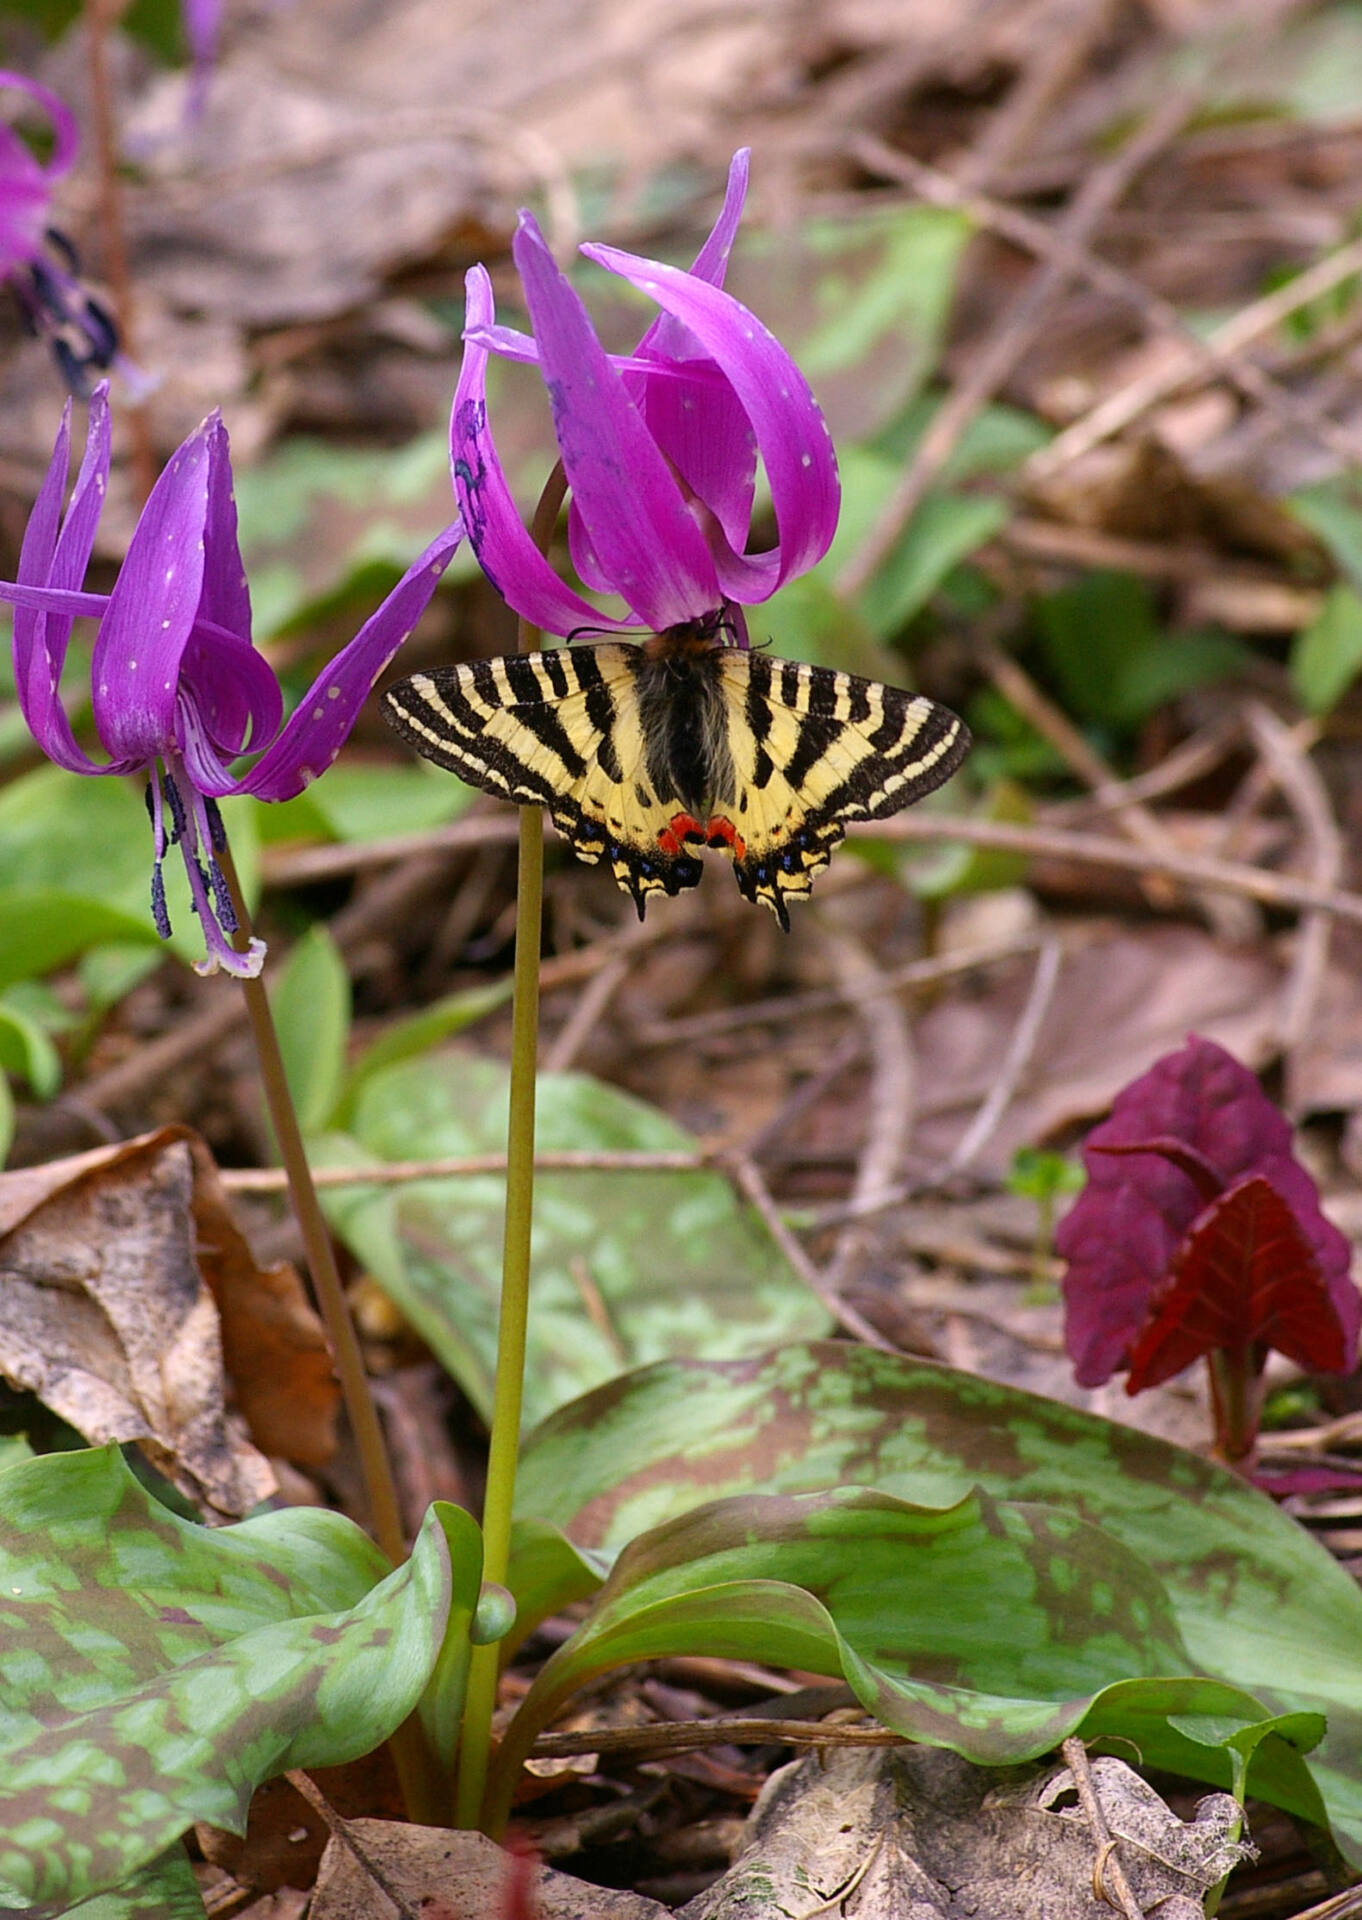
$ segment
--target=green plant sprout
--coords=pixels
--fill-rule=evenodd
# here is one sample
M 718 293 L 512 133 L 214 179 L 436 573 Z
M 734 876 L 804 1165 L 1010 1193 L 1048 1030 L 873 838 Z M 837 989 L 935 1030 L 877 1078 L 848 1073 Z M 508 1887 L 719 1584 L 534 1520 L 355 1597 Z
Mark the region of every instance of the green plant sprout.
M 1056 1203 L 1062 1197 L 1081 1191 L 1085 1179 L 1082 1168 L 1071 1158 L 1051 1150 L 1026 1147 L 1017 1149 L 1005 1181 L 1007 1191 L 1036 1202 L 1037 1218 L 1031 1256 L 1031 1279 L 1025 1298 L 1027 1304 L 1047 1304 L 1059 1298 L 1059 1289 L 1052 1273 Z

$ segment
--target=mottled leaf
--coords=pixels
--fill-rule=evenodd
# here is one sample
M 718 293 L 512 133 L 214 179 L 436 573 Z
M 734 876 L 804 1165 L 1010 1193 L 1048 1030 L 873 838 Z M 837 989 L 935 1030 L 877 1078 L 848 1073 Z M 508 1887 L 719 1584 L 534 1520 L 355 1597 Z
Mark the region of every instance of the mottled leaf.
M 1237 1181 L 1207 1207 L 1186 1236 L 1173 1261 L 1170 1288 L 1159 1302 L 1132 1351 L 1126 1390 L 1132 1394 L 1173 1377 L 1196 1359 L 1220 1350 L 1235 1356 L 1273 1347 L 1304 1367 L 1345 1373 L 1350 1365 L 1347 1336 L 1322 1275 L 1318 1261 L 1291 1208 L 1267 1179 L 1257 1174 Z
M 693 1653 L 762 1661 L 846 1678 L 863 1704 L 883 1722 L 917 1741 L 947 1746 L 980 1763 L 1016 1763 L 1045 1752 L 1081 1725 L 1089 1735 L 1125 1729 L 1132 1683 L 1165 1675 L 1179 1683 L 1182 1710 L 1218 1711 L 1250 1721 L 1263 1717 L 1256 1702 L 1238 1690 L 1193 1677 L 1161 1582 L 1138 1557 L 1109 1534 L 1060 1509 L 1003 1501 L 976 1492 L 945 1508 L 914 1506 L 887 1493 L 845 1487 L 803 1496 L 749 1495 L 703 1505 L 646 1533 L 624 1549 L 582 1624 L 541 1670 L 509 1730 L 497 1766 L 504 1795 L 536 1734 L 581 1686 L 609 1667 L 651 1658 Z M 1115 1710 L 1101 1696 L 1119 1681 L 1128 1685 Z M 1165 1712 L 1161 1692 L 1151 1722 Z
M 197 1819 L 240 1833 L 253 1787 L 288 1767 L 339 1764 L 379 1744 L 413 1709 L 438 1665 L 446 1703 L 458 1697 L 467 1625 L 479 1593 L 480 1547 L 475 1524 L 456 1507 L 432 1508 L 408 1563 L 393 1573 L 361 1530 L 332 1511 L 292 1508 L 211 1532 L 178 1519 L 151 1499 L 113 1449 L 36 1458 L 0 1474 L 0 1902 L 15 1907 L 75 1900 L 126 1881 Z
M 529 1351 L 525 1393 L 527 1422 L 631 1365 L 673 1354 L 750 1353 L 784 1337 L 808 1337 L 826 1330 L 827 1314 L 718 1172 L 542 1172 L 536 1181 Z M 490 1414 L 502 1253 L 505 1177 L 485 1175 L 408 1183 L 399 1189 L 348 1188 L 327 1193 L 324 1204 L 336 1228 L 412 1321 L 484 1415 Z M 416 1158 L 505 1153 L 508 1074 L 500 1062 L 450 1052 L 375 1074 L 359 1090 L 350 1138 L 327 1136 L 318 1145 L 327 1160 Z M 694 1151 L 695 1141 L 662 1113 L 582 1074 L 546 1075 L 538 1081 L 538 1149 Z
M 638 1534 L 712 1499 L 754 1492 L 797 1493 L 856 1483 L 929 1505 L 952 1502 L 978 1484 L 993 1496 L 1052 1504 L 1110 1532 L 1161 1579 L 1194 1668 L 1263 1700 L 1270 1712 L 1321 1711 L 1328 1716 L 1328 1735 L 1309 1763 L 1342 1843 L 1362 1860 L 1362 1591 L 1326 1550 L 1238 1476 L 1148 1435 L 971 1375 L 843 1343 L 790 1346 L 760 1360 L 726 1363 L 683 1361 L 644 1368 L 551 1416 L 526 1443 L 517 1497 L 521 1514 L 554 1518 L 580 1550 L 618 1551 Z M 553 1604 L 541 1581 L 540 1604 Z
M 204 1920 L 205 1908 L 196 1877 L 182 1843 L 177 1843 L 158 1859 L 140 1869 L 119 1887 L 95 1895 L 65 1909 L 62 1920 Z

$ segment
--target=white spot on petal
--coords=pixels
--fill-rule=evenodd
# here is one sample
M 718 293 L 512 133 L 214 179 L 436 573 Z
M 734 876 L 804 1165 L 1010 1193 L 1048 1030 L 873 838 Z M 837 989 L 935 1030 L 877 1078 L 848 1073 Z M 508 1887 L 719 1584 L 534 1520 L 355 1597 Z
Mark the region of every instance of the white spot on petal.
M 806 469 L 812 466 L 812 455 L 806 452 L 801 455 L 800 465 Z
M 320 707 L 313 709 L 312 717 L 314 721 L 319 721 L 323 719 L 325 710 Z
M 327 697 L 332 700 L 337 699 L 341 697 L 342 689 L 337 685 L 333 685 L 327 688 Z

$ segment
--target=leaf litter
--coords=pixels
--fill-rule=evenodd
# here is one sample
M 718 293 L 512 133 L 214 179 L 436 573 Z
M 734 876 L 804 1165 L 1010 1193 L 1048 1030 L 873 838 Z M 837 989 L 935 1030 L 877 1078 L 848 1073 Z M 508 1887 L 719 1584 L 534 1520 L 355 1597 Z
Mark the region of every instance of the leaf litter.
M 1355 575 L 1344 493 L 1330 492 L 1357 429 L 1348 302 L 1327 287 L 1270 327 L 1253 318 L 1285 261 L 1291 271 L 1348 244 L 1360 146 L 1336 79 L 1349 49 L 1347 9 L 1289 7 L 1214 20 L 1162 5 L 1135 21 L 1100 6 L 803 9 L 767 5 L 740 24 L 676 17 L 651 37 L 629 8 L 545 8 L 473 26 L 432 60 L 429 13 L 414 4 L 387 8 L 380 35 L 352 6 L 247 17 L 230 34 L 201 144 L 154 142 L 175 124 L 175 79 L 145 81 L 129 125 L 145 161 L 134 188 L 134 256 L 148 339 L 172 366 L 156 430 L 170 446 L 213 401 L 228 403 L 239 445 L 285 449 L 300 425 L 329 432 L 416 433 L 448 400 L 449 300 L 470 255 L 506 232 L 515 201 L 538 187 L 570 239 L 585 171 L 608 157 L 610 231 L 626 243 L 669 223 L 679 229 L 735 127 L 780 152 L 772 210 L 806 227 L 866 356 L 817 380 L 839 441 L 888 428 L 934 368 L 950 390 L 1007 405 L 1060 437 L 1021 448 L 961 499 L 995 520 L 1001 470 L 1010 515 L 973 558 L 1005 640 L 1109 758 L 1154 781 L 1181 744 L 1203 732 L 1223 744 L 1187 786 L 1115 807 L 1042 703 L 1016 746 L 1091 800 L 1039 803 L 1035 822 L 1140 836 L 1139 806 L 1162 846 L 1310 871 L 1309 823 L 1275 797 L 1239 688 L 1175 677 L 1143 688 L 1131 660 L 1118 660 L 1120 701 L 1061 672 L 1020 611 L 1094 569 L 1114 569 L 1151 585 L 1158 627 L 1187 642 L 1209 623 L 1254 648 L 1251 675 L 1291 715 L 1283 668 L 1291 633 L 1310 634 L 1290 683 L 1332 694 L 1349 678 L 1347 623 L 1326 598 Z M 906 990 L 896 1157 L 887 1144 L 882 1060 L 833 949 L 851 939 L 886 973 L 920 961 L 917 926 L 900 885 L 852 867 L 783 951 L 710 890 L 676 908 L 663 940 L 629 948 L 615 932 L 614 903 L 589 874 L 550 883 L 555 957 L 571 957 L 576 985 L 546 983 L 550 1027 L 570 1040 L 574 1064 L 645 1097 L 690 1133 L 697 1156 L 737 1146 L 829 1259 L 852 1195 L 868 1203 L 841 1286 L 872 1319 L 921 1315 L 921 1337 L 951 1361 L 1094 1404 L 1061 1373 L 1057 1309 L 1026 1301 L 1031 1217 L 995 1191 L 1019 1146 L 1064 1145 L 1190 1031 L 1218 1040 L 1249 1069 L 1281 1071 L 1329 1214 L 1357 1231 L 1343 1190 L 1362 1088 L 1350 929 L 1311 963 L 1305 934 L 1278 917 L 1208 915 L 1207 895 L 1048 860 L 1011 876 L 1062 949 L 1059 979 L 994 1114 L 984 1112 L 1032 999 L 1035 948 Z M 268 1484 L 262 1453 L 280 1456 L 295 1496 L 345 1498 L 326 1355 L 293 1281 L 257 1266 L 213 1198 L 209 1155 L 176 1129 L 87 1157 L 50 1187 L 18 1188 L 0 1257 L 32 1298 L 31 1272 L 103 1250 L 112 1210 L 161 1289 L 140 1303 L 114 1258 L 82 1282 L 91 1342 L 65 1351 L 33 1318 L 11 1376 L 91 1438 L 140 1439 L 169 1479 L 220 1516 L 242 1511 Z M 344 946 L 359 985 L 358 1036 L 378 1030 L 414 1001 L 497 972 L 509 879 L 497 842 L 442 853 L 433 841 L 405 876 L 356 860 Z M 779 1749 L 652 1763 L 650 1794 L 580 1864 L 687 1894 L 666 1842 L 754 1791 Z M 1066 224 L 1043 326 L 1018 324 L 1018 292 L 1054 252 L 1053 208 L 1073 208 L 1189 46 L 1213 50 L 1195 98 L 1104 206 Z M 235 1059 L 225 1028 L 178 1072 L 176 1111 L 188 1112 L 229 1160 L 259 1157 L 258 1125 L 219 1064 Z M 929 578 L 922 682 L 950 696 L 962 680 L 998 689 L 948 569 Z M 825 285 L 803 262 L 784 282 L 757 256 L 736 263 L 765 319 L 829 358 Z M 352 576 L 356 519 L 323 481 L 300 536 L 312 544 L 296 606 Z M 26 349 L 6 356 L 0 422 L 18 461 L 50 439 Z M 1354 1448 L 1352 1385 L 1313 1382 L 1299 1454 Z M 1346 690 L 1316 756 L 1348 825 L 1355 812 L 1354 701 Z M 828 234 L 872 202 L 918 216 L 922 246 L 858 235 L 856 258 L 828 255 Z M 93 1060 L 185 1018 L 163 978 L 139 989 Z M 698 1711 L 778 1682 L 674 1666 L 657 1679 Z M 1183 1387 L 1155 1388 L 1138 1403 L 1096 1388 L 1102 1412 L 1197 1433 Z M 1281 1883 L 1274 1913 L 1298 1913 L 1324 1890 L 1288 1837 L 1258 1870 Z M 384 477 L 402 528 L 434 530 L 444 482 Z M 974 200 L 972 241 L 934 215 L 930 250 L 918 205 L 944 178 Z M 919 287 L 910 328 L 875 334 L 876 304 L 909 258 Z M 562 1791 L 584 1833 L 592 1797 L 630 1799 L 638 1775 L 606 1768 Z M 113 1105 L 121 1132 L 165 1117 L 164 1089 L 133 1074 Z M 536 1911 L 657 1910 L 634 1896 L 535 1889 Z M 606 1290 L 572 1277 L 598 1351 L 619 1338 Z M 166 1394 L 147 1330 L 185 1329 L 185 1372 Z M 1360 1508 L 1313 1502 L 1313 1525 L 1356 1555 Z M 935 911 L 937 954 L 964 943 L 974 902 L 949 895 Z M 484 652 L 504 645 L 475 589 L 460 588 L 462 631 Z M 460 88 L 454 58 L 501 77 L 475 113 L 444 105 Z M 390 1321 L 368 1341 L 397 1384 L 417 1339 Z M 687 1038 L 686 1023 L 776 1002 L 762 1023 Z M 254 1235 L 289 1250 L 268 1201 L 233 1199 Z M 526 410 L 506 441 L 529 466 L 544 430 Z M 1179 315 L 1213 315 L 1214 376 Z M 467 1421 L 442 1441 L 457 1475 L 477 1450 Z M 52 1109 L 72 1155 L 90 1139 L 77 1112 Z M 867 596 L 858 645 L 882 645 L 873 621 L 894 596 Z M 373 1835 L 390 1873 L 407 1858 L 407 1837 Z M 943 1193 L 938 1181 L 971 1126 L 981 1135 Z M 622 1721 L 637 1715 L 636 1686 L 603 1700 Z M 846 1902 L 869 1910 L 880 1856 Z M 1003 409 L 976 411 L 974 433 L 1002 433 Z M 501 1051 L 505 1026 L 482 1020 L 479 1046 Z M 953 518 L 928 490 L 944 555 Z M 581 981 L 611 983 L 583 1020 Z M 860 525 L 867 531 L 887 507 L 868 493 Z M 878 864 L 912 882 L 901 850 Z M 817 1014 L 798 1012 L 810 991 L 828 995 Z

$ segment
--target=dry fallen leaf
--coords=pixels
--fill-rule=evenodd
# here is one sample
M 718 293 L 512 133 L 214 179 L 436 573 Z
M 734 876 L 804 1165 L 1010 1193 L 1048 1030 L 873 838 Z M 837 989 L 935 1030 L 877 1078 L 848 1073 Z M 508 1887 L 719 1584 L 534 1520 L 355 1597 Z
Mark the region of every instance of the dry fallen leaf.
M 347 1824 L 348 1847 L 333 1836 L 324 1856 L 309 1912 L 312 1920 L 372 1920 L 375 1913 L 393 1911 L 380 1892 L 396 1895 L 429 1920 L 514 1920 L 516 1886 L 513 1858 L 483 1835 L 363 1819 Z M 535 1920 L 670 1920 L 671 1909 L 631 1892 L 598 1887 L 542 1866 L 533 1868 L 527 1897 Z
M 291 1434 L 315 1459 L 324 1453 L 335 1398 L 324 1341 L 288 1269 L 261 1274 L 229 1218 L 207 1148 L 185 1128 L 166 1128 L 127 1143 L 0 1176 L 0 1376 L 35 1395 L 92 1443 L 132 1441 L 190 1499 L 216 1516 L 239 1516 L 276 1490 L 270 1465 L 241 1429 L 248 1422 L 265 1445 L 276 1446 L 289 1435 L 284 1386 L 300 1417 Z M 223 1344 L 238 1363 L 240 1414 L 227 1411 Z M 221 1324 L 214 1296 L 225 1304 Z

